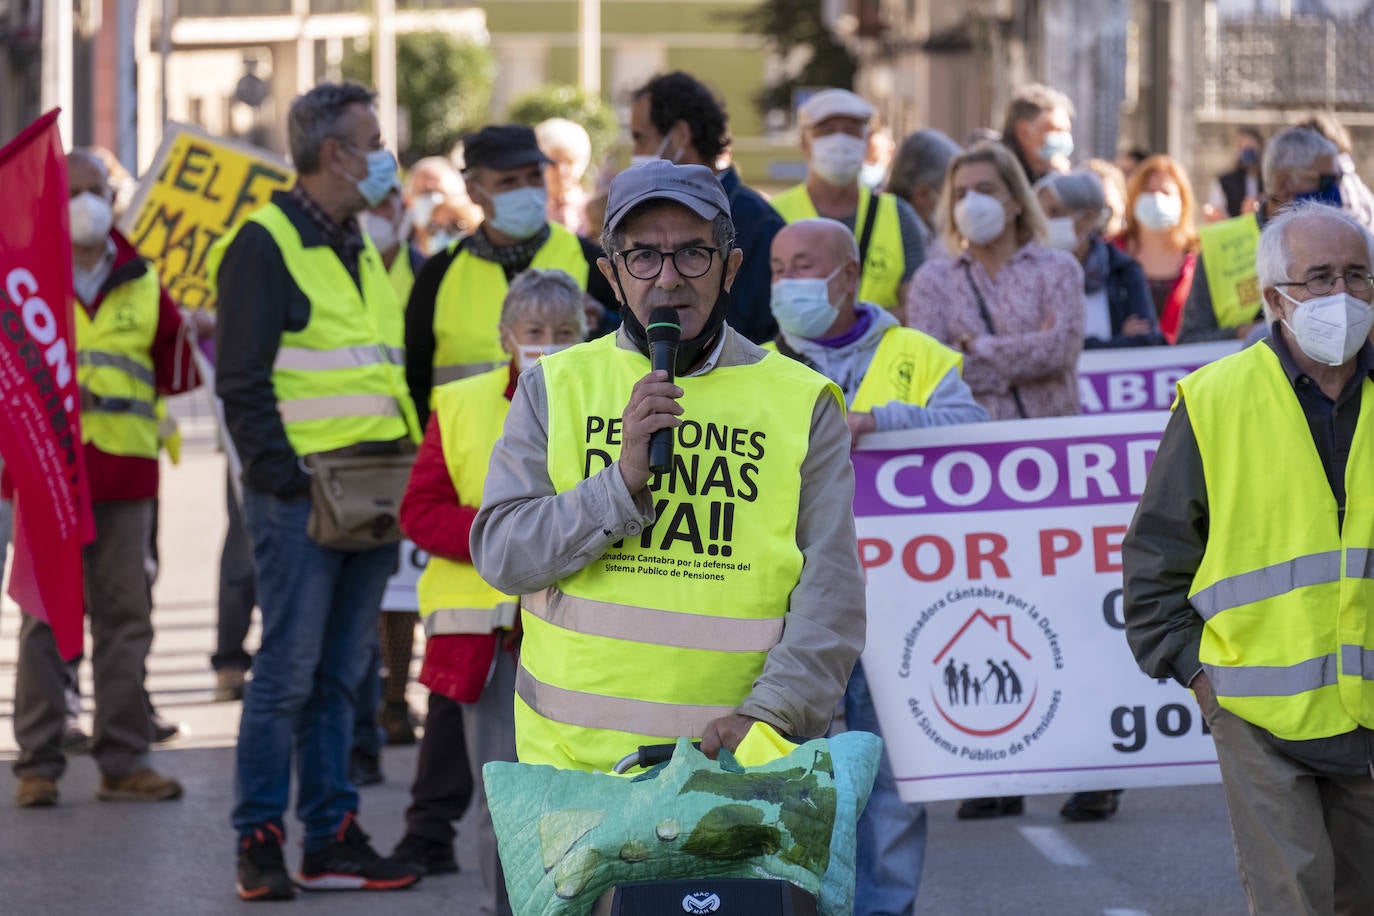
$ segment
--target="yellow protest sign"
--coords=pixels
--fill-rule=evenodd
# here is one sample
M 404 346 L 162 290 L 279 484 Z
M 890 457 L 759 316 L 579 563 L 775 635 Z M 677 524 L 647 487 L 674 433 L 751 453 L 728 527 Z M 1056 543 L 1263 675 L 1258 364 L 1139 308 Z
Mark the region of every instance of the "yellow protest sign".
M 294 182 L 294 171 L 274 154 L 249 145 L 208 135 L 191 126 L 170 123 L 150 169 L 141 182 L 121 226 L 135 248 L 156 266 L 160 279 L 176 303 L 191 309 L 214 309 L 214 293 L 206 274 L 206 255 L 211 246 L 269 199 L 272 191 L 288 187 Z
M 1262 307 L 1256 267 L 1256 253 L 1260 232 L 1255 214 L 1246 215 L 1202 226 L 1199 231 L 1203 262 L 1218 327 L 1234 327 L 1254 321 Z

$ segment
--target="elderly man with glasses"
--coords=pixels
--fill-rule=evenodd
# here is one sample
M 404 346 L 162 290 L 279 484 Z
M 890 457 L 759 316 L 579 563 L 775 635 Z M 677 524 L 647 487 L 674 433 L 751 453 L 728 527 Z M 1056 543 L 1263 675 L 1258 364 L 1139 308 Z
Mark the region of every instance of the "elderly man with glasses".
M 1143 671 L 1192 687 L 1215 741 L 1231 818 L 1240 877 L 1253 914 L 1374 913 L 1374 730 L 1374 415 L 1374 349 L 1367 336 L 1374 321 L 1374 238 L 1346 212 L 1317 203 L 1296 204 L 1272 218 L 1261 235 L 1256 266 L 1271 334 L 1265 341 L 1199 370 L 1179 383 L 1179 396 L 1123 547 L 1127 637 Z
M 619 333 L 545 357 L 522 375 L 491 463 L 471 539 L 473 564 L 493 588 L 522 597 L 523 642 L 516 679 L 516 743 L 520 761 L 603 771 L 636 747 L 691 735 L 713 757 L 722 746 L 733 751 L 760 723 L 799 739 L 824 734 L 863 643 L 864 589 L 852 517 L 853 481 L 842 395 L 827 379 L 794 361 L 755 346 L 724 323 L 729 291 L 741 261 L 725 192 L 709 168 L 657 160 L 619 173 L 610 186 L 600 269 L 617 292 L 624 324 Z M 649 335 L 674 322 L 682 328 L 672 376 L 651 369 Z M 658 469 L 649 467 L 650 438 L 666 429 L 676 454 Z

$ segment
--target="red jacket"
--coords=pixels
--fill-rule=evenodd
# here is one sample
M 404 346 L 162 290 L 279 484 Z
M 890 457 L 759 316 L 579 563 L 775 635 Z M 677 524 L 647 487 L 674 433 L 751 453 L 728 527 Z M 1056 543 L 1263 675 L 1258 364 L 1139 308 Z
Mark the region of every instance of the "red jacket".
M 408 537 L 430 554 L 458 562 L 472 563 L 468 539 L 478 510 L 461 504 L 444 454 L 437 412 L 429 418 L 399 513 L 400 525 Z M 479 699 L 498 646 L 499 633 L 485 634 L 459 634 L 435 636 L 428 639 L 419 680 L 428 688 L 459 702 L 474 702 Z M 512 362 L 509 382 L 504 395 L 509 401 L 515 390 L 518 371 Z
M 158 495 L 159 465 L 158 460 L 108 454 L 88 443 L 83 447 L 92 503 L 122 500 L 153 499 Z M 179 311 L 165 290 L 160 289 L 159 318 L 151 351 L 158 393 L 164 396 L 190 391 L 200 384 L 193 361 L 191 345 Z M 98 311 L 108 292 L 131 277 L 126 266 L 143 259 L 122 235 L 112 230 L 110 235 L 116 249 L 110 277 L 94 301 L 89 304 L 74 300 L 92 316 Z M 13 485 L 6 474 L 0 492 L 3 498 L 12 498 Z M 155 269 L 144 260 L 147 269 Z

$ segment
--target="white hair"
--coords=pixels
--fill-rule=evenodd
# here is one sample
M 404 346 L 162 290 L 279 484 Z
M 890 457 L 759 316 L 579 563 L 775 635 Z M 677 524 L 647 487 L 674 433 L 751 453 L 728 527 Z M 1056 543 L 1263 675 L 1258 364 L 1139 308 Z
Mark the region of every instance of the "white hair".
M 568 119 L 556 117 L 545 120 L 534 127 L 539 148 L 552 158 L 552 151 L 560 149 L 572 154 L 574 178 L 580 180 L 590 163 L 591 153 L 591 143 L 587 131 L 579 124 Z
M 574 323 L 579 340 L 585 338 L 587 331 L 586 317 L 584 309 L 585 294 L 573 276 L 559 269 L 529 268 L 512 280 L 503 302 L 499 324 L 503 327 L 512 325 L 514 321 L 540 315 L 546 316 L 551 320 L 567 319 Z
M 1284 208 L 1273 218 L 1266 223 L 1260 236 L 1256 254 L 1256 270 L 1266 321 L 1272 323 L 1275 317 L 1267 300 L 1263 298 L 1263 293 L 1281 283 L 1293 281 L 1289 271 L 1289 257 L 1287 247 L 1288 235 L 1295 226 L 1321 220 L 1340 222 L 1361 235 L 1367 254 L 1367 267 L 1374 269 L 1374 237 L 1361 223 L 1345 210 L 1318 201 L 1299 201 Z
M 1302 169 L 1309 168 L 1317 158 L 1324 156 L 1335 157 L 1338 153 L 1337 147 L 1314 130 L 1298 127 L 1284 130 L 1272 138 L 1265 147 L 1262 162 L 1262 179 L 1266 188 L 1273 189 L 1276 185 L 1278 170 L 1294 168 Z

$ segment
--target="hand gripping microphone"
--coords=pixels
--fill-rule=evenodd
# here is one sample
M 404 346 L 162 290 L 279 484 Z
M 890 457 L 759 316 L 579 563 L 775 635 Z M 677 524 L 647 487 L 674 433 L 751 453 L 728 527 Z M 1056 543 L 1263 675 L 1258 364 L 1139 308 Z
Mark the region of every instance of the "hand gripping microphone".
M 674 382 L 676 356 L 681 334 L 681 328 L 676 309 L 662 305 L 651 310 L 646 328 L 646 335 L 649 346 L 652 370 L 666 370 L 669 382 Z M 655 473 L 668 471 L 672 465 L 674 428 L 656 430 L 651 436 L 649 447 L 649 470 Z

